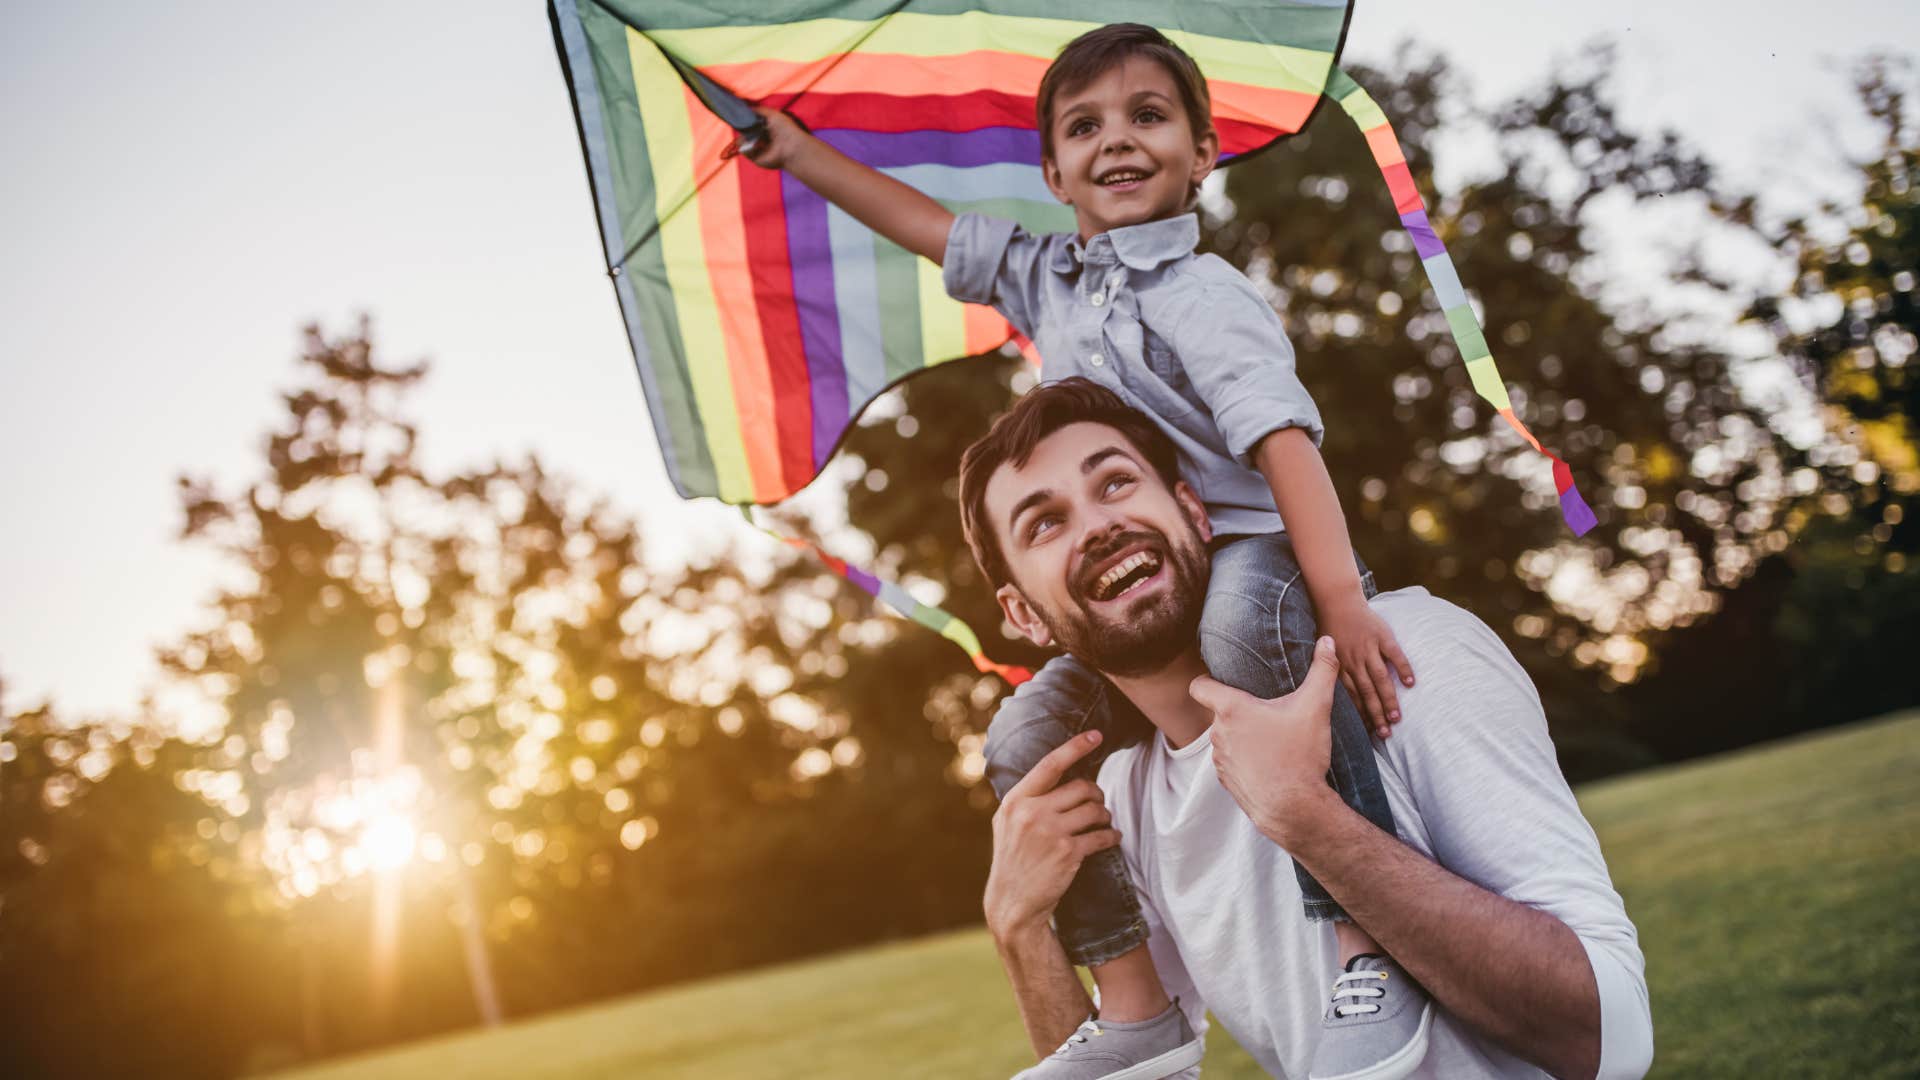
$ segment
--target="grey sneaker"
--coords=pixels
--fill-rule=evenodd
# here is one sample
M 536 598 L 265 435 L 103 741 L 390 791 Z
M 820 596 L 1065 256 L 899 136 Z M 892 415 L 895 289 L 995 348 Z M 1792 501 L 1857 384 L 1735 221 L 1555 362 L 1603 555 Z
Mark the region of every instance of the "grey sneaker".
M 1393 960 L 1373 953 L 1356 955 L 1336 979 L 1309 1075 L 1310 1080 L 1401 1080 L 1422 1062 L 1427 1050 L 1433 1007 L 1427 993 Z
M 1147 1020 L 1125 1024 L 1090 1018 L 1052 1054 L 1038 1064 L 1018 1074 L 1012 1080 L 1160 1080 L 1200 1062 L 1204 1048 L 1202 1040 L 1195 1035 L 1176 1002 L 1163 1013 Z

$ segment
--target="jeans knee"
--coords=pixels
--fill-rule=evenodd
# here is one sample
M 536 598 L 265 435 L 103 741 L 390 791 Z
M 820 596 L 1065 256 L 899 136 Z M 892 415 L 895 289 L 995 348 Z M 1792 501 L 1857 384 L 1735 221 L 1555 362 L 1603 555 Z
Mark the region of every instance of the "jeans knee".
M 1201 657 L 1209 672 L 1219 681 L 1253 692 L 1269 679 L 1267 673 L 1276 661 L 1284 665 L 1284 659 L 1279 656 L 1278 623 L 1274 610 L 1259 599 L 1239 592 L 1217 591 L 1208 595 L 1201 617 L 1198 634 Z
M 1066 658 L 1055 658 L 1001 702 L 988 726 L 982 750 L 987 780 L 1000 798 L 1046 754 L 1064 743 L 1081 728 L 1095 695 L 1097 684 L 1087 681 L 1078 663 L 1062 663 Z

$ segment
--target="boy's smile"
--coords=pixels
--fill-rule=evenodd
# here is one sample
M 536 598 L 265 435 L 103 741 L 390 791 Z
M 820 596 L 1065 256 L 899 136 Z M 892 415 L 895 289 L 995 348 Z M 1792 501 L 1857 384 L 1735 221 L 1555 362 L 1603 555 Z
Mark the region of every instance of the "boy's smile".
M 1153 59 L 1134 55 L 1058 99 L 1052 119 L 1053 156 L 1042 163 L 1046 182 L 1057 198 L 1075 208 L 1081 240 L 1115 228 L 1166 218 L 1185 212 L 1194 187 L 1213 169 L 1219 142 L 1211 132 L 1197 140 L 1171 73 Z

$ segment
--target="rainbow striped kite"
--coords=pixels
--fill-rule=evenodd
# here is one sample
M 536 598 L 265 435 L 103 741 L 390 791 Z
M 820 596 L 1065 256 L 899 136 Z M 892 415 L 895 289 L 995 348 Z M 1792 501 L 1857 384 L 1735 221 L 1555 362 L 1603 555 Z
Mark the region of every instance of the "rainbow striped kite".
M 745 102 L 786 110 L 839 150 L 924 191 L 956 213 L 972 209 L 1014 219 L 1033 232 L 1072 231 L 1074 214 L 1054 200 L 1041 179 L 1034 99 L 1042 73 L 1065 42 L 1098 24 L 1132 20 L 1154 24 L 1194 57 L 1208 78 L 1224 164 L 1301 129 L 1324 96 L 1332 96 L 1365 132 L 1471 373 L 1473 385 L 1532 446 L 1547 453 L 1517 419 L 1451 260 L 1429 223 L 1396 139 L 1378 107 L 1335 63 L 1350 12 L 1348 0 L 1285 0 L 1257 5 L 1133 0 L 1000 0 L 977 5 L 951 0 L 550 0 L 550 17 L 573 99 L 607 260 L 668 472 L 683 497 L 712 496 L 743 506 L 778 502 L 814 479 L 866 404 L 894 383 L 930 366 L 1024 342 L 994 310 L 948 298 L 938 267 L 879 237 L 784 173 L 759 168 L 729 151 L 759 120 Z M 1564 516 L 1577 535 L 1595 524 L 1564 463 L 1551 455 Z

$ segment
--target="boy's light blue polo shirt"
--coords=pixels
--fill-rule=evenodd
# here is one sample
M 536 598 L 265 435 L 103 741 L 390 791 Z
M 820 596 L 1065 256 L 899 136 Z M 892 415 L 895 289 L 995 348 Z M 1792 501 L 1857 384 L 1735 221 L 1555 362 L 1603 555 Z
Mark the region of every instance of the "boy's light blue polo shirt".
M 1112 230 L 1083 244 L 1072 234 L 1031 235 L 1012 221 L 967 212 L 955 218 L 942 262 L 945 287 L 955 299 L 991 305 L 1036 344 L 1045 382 L 1084 375 L 1154 418 L 1182 453 L 1182 475 L 1201 497 L 1216 534 L 1276 533 L 1284 528 L 1266 481 L 1252 464 L 1251 452 L 1266 434 L 1288 427 L 1302 427 L 1319 445 L 1323 430 L 1319 412 L 1295 373 L 1294 355 L 1278 316 L 1245 276 L 1217 255 L 1195 256 L 1199 225 L 1193 213 Z

